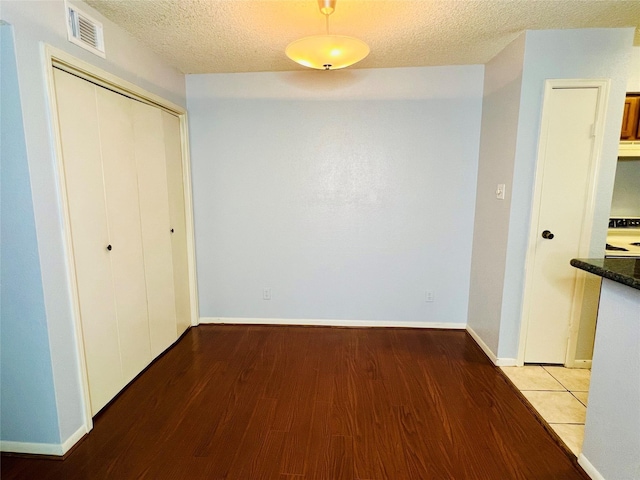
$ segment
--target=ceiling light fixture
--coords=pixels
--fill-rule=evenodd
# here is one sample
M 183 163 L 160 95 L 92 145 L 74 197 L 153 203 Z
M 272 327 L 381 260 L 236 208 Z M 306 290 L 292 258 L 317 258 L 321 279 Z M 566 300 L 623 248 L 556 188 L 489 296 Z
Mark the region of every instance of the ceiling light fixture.
M 286 55 L 294 61 L 306 67 L 323 70 L 332 70 L 344 68 L 359 62 L 369 54 L 370 50 L 366 43 L 356 38 L 347 36 L 329 34 L 329 16 L 334 12 L 336 0 L 318 0 L 320 11 L 326 18 L 326 34 L 304 37 L 289 44 L 285 51 Z

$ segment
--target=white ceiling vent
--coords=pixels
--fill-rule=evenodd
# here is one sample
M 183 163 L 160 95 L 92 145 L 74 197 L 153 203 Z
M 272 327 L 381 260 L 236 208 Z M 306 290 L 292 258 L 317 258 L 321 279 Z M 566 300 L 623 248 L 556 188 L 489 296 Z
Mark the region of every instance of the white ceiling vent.
M 105 57 L 103 30 L 102 24 L 80 10 L 76 7 L 66 3 L 68 34 L 69 41 L 84 48 L 101 57 Z

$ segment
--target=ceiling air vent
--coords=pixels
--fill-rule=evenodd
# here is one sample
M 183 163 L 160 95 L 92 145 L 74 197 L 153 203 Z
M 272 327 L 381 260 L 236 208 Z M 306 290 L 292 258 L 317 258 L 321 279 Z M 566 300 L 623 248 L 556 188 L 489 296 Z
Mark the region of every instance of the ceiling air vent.
M 102 24 L 83 12 L 79 10 L 74 6 L 66 5 L 67 14 L 68 36 L 69 41 L 84 48 L 89 51 L 104 58 L 105 54 L 103 32 Z

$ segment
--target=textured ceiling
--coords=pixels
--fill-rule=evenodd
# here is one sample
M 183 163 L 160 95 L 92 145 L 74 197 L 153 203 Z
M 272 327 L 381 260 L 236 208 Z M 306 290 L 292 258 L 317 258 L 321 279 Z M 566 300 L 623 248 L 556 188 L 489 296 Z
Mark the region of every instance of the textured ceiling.
M 524 30 L 603 27 L 636 27 L 635 44 L 640 45 L 640 0 L 338 0 L 335 13 L 330 17 L 330 32 L 358 37 L 369 44 L 371 52 L 367 58 L 352 68 L 373 68 L 473 64 L 485 63 Z M 205 73 L 294 70 L 303 69 L 285 56 L 284 51 L 288 43 L 301 37 L 325 32 L 325 22 L 314 0 L 84 0 L 90 5 L 142 41 L 184 73 Z

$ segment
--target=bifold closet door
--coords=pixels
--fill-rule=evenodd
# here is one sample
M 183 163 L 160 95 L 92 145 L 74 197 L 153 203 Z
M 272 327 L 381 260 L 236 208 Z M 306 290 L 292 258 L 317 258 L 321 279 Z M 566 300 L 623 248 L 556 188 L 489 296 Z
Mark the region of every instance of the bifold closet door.
M 151 352 L 153 357 L 157 356 L 175 341 L 177 336 L 175 299 L 173 275 L 173 266 L 167 183 L 166 157 L 163 133 L 162 110 L 140 102 L 132 101 L 135 141 L 135 156 L 137 165 L 140 213 L 144 251 L 144 262 L 146 274 L 148 308 L 149 316 L 149 330 L 151 342 Z
M 149 364 L 152 358 L 150 345 L 144 258 L 138 191 L 138 179 L 135 153 L 137 141 L 134 134 L 133 108 L 137 102 L 101 87 L 96 87 L 96 105 L 97 103 L 107 209 L 107 217 L 110 233 L 112 249 L 110 253 L 115 294 L 122 365 L 123 384 L 128 383 Z
M 74 267 L 77 283 L 92 414 L 96 414 L 130 381 L 156 357 L 172 344 L 190 323 L 190 296 L 187 258 L 180 125 L 179 119 L 158 108 L 120 94 L 55 68 L 54 76 L 69 216 Z
M 56 69 L 54 73 L 58 118 L 63 154 L 64 173 L 72 237 L 72 246 L 77 283 L 88 376 L 92 414 L 98 412 L 123 386 L 117 318 L 110 252 L 107 248 L 110 243 L 103 181 L 101 147 L 94 85 L 67 73 Z
M 182 159 L 182 151 L 180 118 L 163 110 L 162 115 L 164 135 L 169 202 L 169 213 L 172 232 L 171 236 L 172 248 L 176 311 L 178 335 L 182 334 L 191 324 L 190 294 L 187 249 L 186 223 Z

